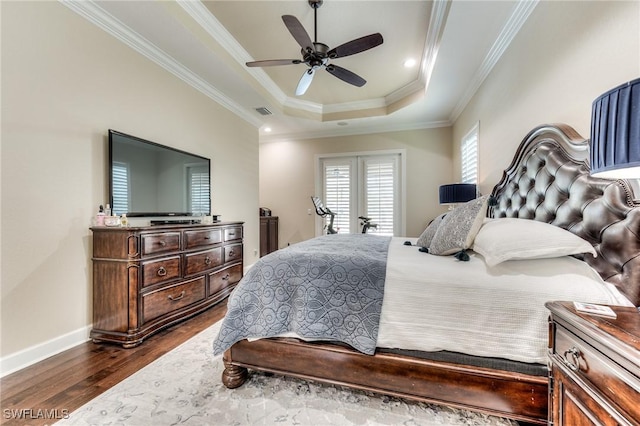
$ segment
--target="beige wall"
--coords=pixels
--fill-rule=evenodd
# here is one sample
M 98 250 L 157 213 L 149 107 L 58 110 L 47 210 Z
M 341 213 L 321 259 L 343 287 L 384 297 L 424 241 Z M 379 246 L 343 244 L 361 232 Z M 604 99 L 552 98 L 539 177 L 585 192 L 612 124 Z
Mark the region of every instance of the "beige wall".
M 517 146 L 530 129 L 540 124 L 558 122 L 571 125 L 585 138 L 590 138 L 590 124 L 591 104 L 595 98 L 609 89 L 640 76 L 640 1 L 541 1 L 521 30 L 455 124 L 453 133 L 455 161 L 455 168 L 459 171 L 459 141 L 476 122 L 480 121 L 480 177 L 481 191 L 487 194 L 502 176 L 502 170 L 508 166 Z
M 212 209 L 226 220 L 245 220 L 245 263 L 255 262 L 253 249 L 258 247 L 258 132 L 254 127 L 59 3 L 47 2 L 2 2 L 2 198 L 1 213 L 2 247 L 1 354 L 3 358 L 29 348 L 48 345 L 85 331 L 92 321 L 91 256 L 91 221 L 99 205 L 107 200 L 107 130 L 111 128 L 212 158 Z
M 309 196 L 315 195 L 316 156 L 319 154 L 359 152 L 394 149 L 406 149 L 406 236 L 419 236 L 429 220 L 444 210 L 438 203 L 437 186 L 452 181 L 451 127 L 420 130 L 383 133 L 366 135 L 265 143 L 260 145 L 260 205 L 269 208 L 280 218 L 279 243 L 281 247 L 314 237 L 316 216 L 314 211 L 310 216 L 307 211 L 313 207 Z

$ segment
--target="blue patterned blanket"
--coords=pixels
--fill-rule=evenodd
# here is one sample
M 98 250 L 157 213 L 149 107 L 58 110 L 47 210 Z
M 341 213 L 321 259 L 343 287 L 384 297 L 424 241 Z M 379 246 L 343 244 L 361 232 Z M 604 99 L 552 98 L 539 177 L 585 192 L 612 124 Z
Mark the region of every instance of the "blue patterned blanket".
M 334 234 L 311 239 L 271 253 L 258 261 L 241 281 L 231 295 L 228 302 L 228 310 L 213 346 L 215 355 L 220 354 L 238 341 L 249 338 L 275 337 L 292 331 L 304 339 L 338 341 L 345 343 L 366 354 L 372 355 L 375 351 L 384 291 L 387 253 L 391 238 L 365 234 Z

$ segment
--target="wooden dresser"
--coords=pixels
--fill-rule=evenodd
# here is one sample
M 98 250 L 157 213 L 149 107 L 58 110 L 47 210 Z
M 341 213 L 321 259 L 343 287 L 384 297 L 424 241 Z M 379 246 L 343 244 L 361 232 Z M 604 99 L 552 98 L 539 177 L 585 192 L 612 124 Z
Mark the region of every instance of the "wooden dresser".
M 549 424 L 570 426 L 579 425 L 640 425 L 640 314 L 635 307 L 612 307 L 617 315 L 616 319 L 596 316 L 576 312 L 571 302 L 552 302 L 545 305 L 551 311 L 550 322 L 550 356 L 551 368 L 550 377 Z
M 208 225 L 169 225 L 142 227 L 93 227 L 93 328 L 90 335 L 94 342 L 105 341 L 119 343 L 126 348 L 138 345 L 149 335 L 207 309 L 227 297 L 243 275 L 243 222 L 225 222 Z

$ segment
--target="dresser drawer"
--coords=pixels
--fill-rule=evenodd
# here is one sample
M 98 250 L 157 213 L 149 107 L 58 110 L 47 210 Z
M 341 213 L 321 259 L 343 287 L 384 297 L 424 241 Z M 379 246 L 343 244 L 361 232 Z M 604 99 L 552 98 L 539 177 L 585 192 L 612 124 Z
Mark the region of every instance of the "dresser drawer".
M 230 227 L 225 229 L 224 232 L 224 242 L 240 239 L 243 237 L 242 232 L 242 228 L 243 227 L 240 226 L 236 227 Z
M 205 297 L 205 278 L 201 277 L 196 279 L 179 284 L 153 291 L 143 295 L 143 317 L 145 322 L 177 310 L 204 299 Z
M 222 229 L 211 229 L 209 230 L 200 230 L 186 231 L 184 232 L 185 242 L 185 249 L 190 249 L 214 244 L 222 242 Z
M 224 262 L 227 263 L 237 261 L 242 259 L 243 251 L 242 253 L 243 248 L 243 244 L 231 244 L 233 245 L 228 245 L 224 247 Z
M 142 255 L 148 255 L 180 250 L 180 232 L 162 232 L 164 233 L 146 234 L 141 236 L 142 246 L 142 250 L 141 248 Z
M 556 359 L 570 370 L 580 379 L 589 383 L 600 392 L 603 397 L 621 410 L 627 413 L 633 418 L 640 419 L 640 378 L 613 362 L 599 351 L 562 327 L 557 326 L 553 351 Z
M 185 255 L 185 275 L 193 275 L 216 267 L 222 265 L 222 247 L 218 247 L 213 249 L 205 251 L 193 253 Z
M 172 257 L 164 258 L 152 261 L 142 263 L 142 275 L 143 273 L 142 284 L 143 287 L 180 278 L 181 275 L 180 270 L 180 256 L 174 256 Z
M 215 294 L 233 284 L 239 281 L 242 277 L 242 265 L 240 264 L 229 267 L 223 269 L 214 273 L 210 274 L 209 283 L 209 288 L 208 295 L 210 296 Z

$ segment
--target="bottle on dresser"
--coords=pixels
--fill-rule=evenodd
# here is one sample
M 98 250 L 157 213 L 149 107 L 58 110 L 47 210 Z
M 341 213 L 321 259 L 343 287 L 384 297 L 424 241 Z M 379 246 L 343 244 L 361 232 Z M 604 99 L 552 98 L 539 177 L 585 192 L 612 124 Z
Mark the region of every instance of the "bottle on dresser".
M 102 204 L 101 206 L 100 204 L 98 213 L 96 214 L 95 223 L 96 226 L 104 226 L 104 222 L 105 214 L 104 209 Z

